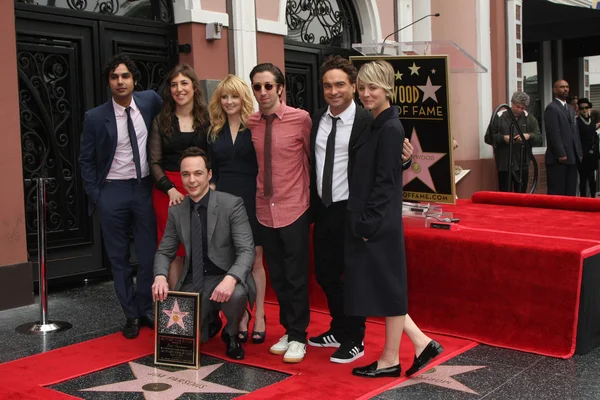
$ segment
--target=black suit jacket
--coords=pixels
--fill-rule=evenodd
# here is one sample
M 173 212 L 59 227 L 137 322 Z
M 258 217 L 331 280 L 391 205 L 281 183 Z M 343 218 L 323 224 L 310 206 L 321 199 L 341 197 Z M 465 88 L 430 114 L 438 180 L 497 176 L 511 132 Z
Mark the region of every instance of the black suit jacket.
M 100 196 L 104 180 L 108 174 L 114 158 L 118 138 L 115 114 L 112 99 L 102 105 L 88 111 L 85 115 L 82 134 L 80 140 L 80 165 L 83 187 L 89 198 L 88 210 L 91 215 Z M 142 115 L 149 134 L 153 119 L 160 110 L 162 105 L 161 97 L 152 90 L 132 93 L 134 100 Z M 148 160 L 150 159 L 149 147 L 147 148 Z M 148 146 L 150 141 L 146 140 Z
M 312 125 L 310 141 L 310 179 L 311 205 L 312 217 L 315 218 L 316 211 L 322 204 L 321 199 L 318 194 L 316 176 L 316 171 L 315 144 L 321 118 L 328 111 L 326 106 L 312 115 Z M 371 113 L 363 108 L 357 105 L 349 143 L 348 179 L 350 179 L 350 171 L 352 171 L 354 163 L 354 155 L 351 150 L 365 130 L 369 127 L 371 122 L 373 121 L 373 117 Z
M 579 133 L 575 118 L 575 112 L 573 108 L 569 106 L 564 107 L 556 98 L 546 107 L 544 114 L 544 118 L 547 142 L 547 149 L 545 157 L 546 164 L 559 164 L 558 159 L 562 157 L 567 156 L 566 164 L 575 164 L 582 159 L 582 153 Z

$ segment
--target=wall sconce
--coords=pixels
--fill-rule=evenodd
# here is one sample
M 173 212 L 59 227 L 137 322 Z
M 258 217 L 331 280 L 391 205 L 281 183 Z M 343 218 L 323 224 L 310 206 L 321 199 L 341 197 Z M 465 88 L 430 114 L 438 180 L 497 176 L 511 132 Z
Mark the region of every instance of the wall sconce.
M 222 37 L 222 33 L 223 23 L 214 22 L 212 23 L 208 23 L 206 26 L 206 39 L 209 40 L 220 40 Z

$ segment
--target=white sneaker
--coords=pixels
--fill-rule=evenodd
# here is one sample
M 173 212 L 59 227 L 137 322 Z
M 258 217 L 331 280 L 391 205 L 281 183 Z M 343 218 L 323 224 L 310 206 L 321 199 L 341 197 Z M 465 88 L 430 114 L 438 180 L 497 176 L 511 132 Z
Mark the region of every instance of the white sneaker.
M 306 344 L 296 341 L 291 341 L 287 350 L 284 355 L 283 362 L 290 363 L 298 363 L 302 361 L 306 352 Z
M 271 347 L 269 351 L 272 354 L 281 355 L 286 353 L 290 344 L 288 342 L 288 335 L 285 335 L 280 338 L 278 342 L 272 346 Z

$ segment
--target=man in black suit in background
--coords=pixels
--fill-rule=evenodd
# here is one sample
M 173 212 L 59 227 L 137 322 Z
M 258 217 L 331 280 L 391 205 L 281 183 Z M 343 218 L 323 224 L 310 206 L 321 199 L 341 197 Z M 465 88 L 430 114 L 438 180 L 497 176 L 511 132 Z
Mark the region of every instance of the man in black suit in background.
M 373 119 L 372 114 L 355 103 L 357 68 L 346 59 L 340 56 L 332 56 L 325 61 L 321 67 L 321 77 L 324 95 L 328 107 L 319 110 L 312 116 L 311 145 L 311 210 L 314 222 L 314 230 L 313 235 L 315 276 L 326 295 L 331 317 L 330 329 L 318 336 L 309 338 L 308 344 L 312 346 L 338 348 L 329 360 L 336 363 L 350 363 L 364 355 L 365 318 L 345 315 L 344 304 L 343 274 L 344 270 L 344 234 L 348 193 L 348 174 L 353 164 L 350 150 Z M 410 165 L 412 147 L 406 139 L 403 150 L 404 168 Z
M 553 90 L 555 98 L 545 109 L 544 115 L 547 143 L 547 149 L 545 157 L 547 180 L 547 193 L 553 195 L 561 195 L 576 196 L 578 165 L 581 161 L 582 157 L 581 143 L 576 122 L 574 109 L 567 104 L 569 93 L 569 84 L 564 80 L 558 80 L 554 83 Z
M 152 90 L 133 93 L 140 74 L 133 61 L 127 55 L 119 54 L 109 61 L 104 70 L 103 76 L 111 91 L 111 99 L 106 103 L 88 111 L 85 116 L 80 144 L 80 167 L 84 189 L 89 198 L 89 215 L 98 209 L 105 249 L 110 262 L 116 293 L 127 320 L 122 333 L 128 340 L 138 337 L 140 325 L 154 327 L 151 286 L 153 282 L 153 260 L 157 244 L 156 220 L 152 204 L 152 180 L 149 174 L 147 142 L 152 121 L 162 106 L 160 96 Z M 138 264 L 136 286 L 133 281 L 133 269 L 128 258 L 132 230 Z

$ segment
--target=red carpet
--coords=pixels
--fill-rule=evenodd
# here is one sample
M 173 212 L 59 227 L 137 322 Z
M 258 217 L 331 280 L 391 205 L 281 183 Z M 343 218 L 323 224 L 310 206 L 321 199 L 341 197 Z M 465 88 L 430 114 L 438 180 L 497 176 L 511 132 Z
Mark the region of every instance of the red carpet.
M 268 354 L 268 347 L 284 333 L 276 322 L 279 307 L 267 304 L 268 326 L 267 341 L 261 345 L 245 344 L 246 356 L 243 364 L 284 372 L 293 375 L 283 381 L 244 396 L 249 399 L 268 399 L 291 398 L 297 399 L 338 398 L 351 399 L 374 395 L 401 382 L 407 378 L 364 379 L 352 376 L 350 372 L 353 367 L 373 362 L 380 353 L 384 340 L 384 325 L 369 322 L 365 341 L 366 355 L 357 362 L 347 365 L 338 365 L 328 362 L 333 349 L 309 347 L 305 360 L 299 364 L 284 364 L 281 357 Z M 0 365 L 0 399 L 73 399 L 73 397 L 44 387 L 149 355 L 153 353 L 153 331 L 143 328 L 139 338 L 132 341 L 124 339 L 121 334 L 115 334 L 40 354 Z M 432 335 L 446 350 L 431 366 L 436 365 L 475 346 L 475 342 L 439 335 Z M 328 315 L 312 312 L 309 334 L 319 333 L 327 329 L 329 321 Z M 224 345 L 219 338 L 215 338 L 201 348 L 203 354 L 224 358 Z M 412 364 L 413 349 L 409 339 L 405 335 L 401 348 L 401 362 L 404 370 Z

